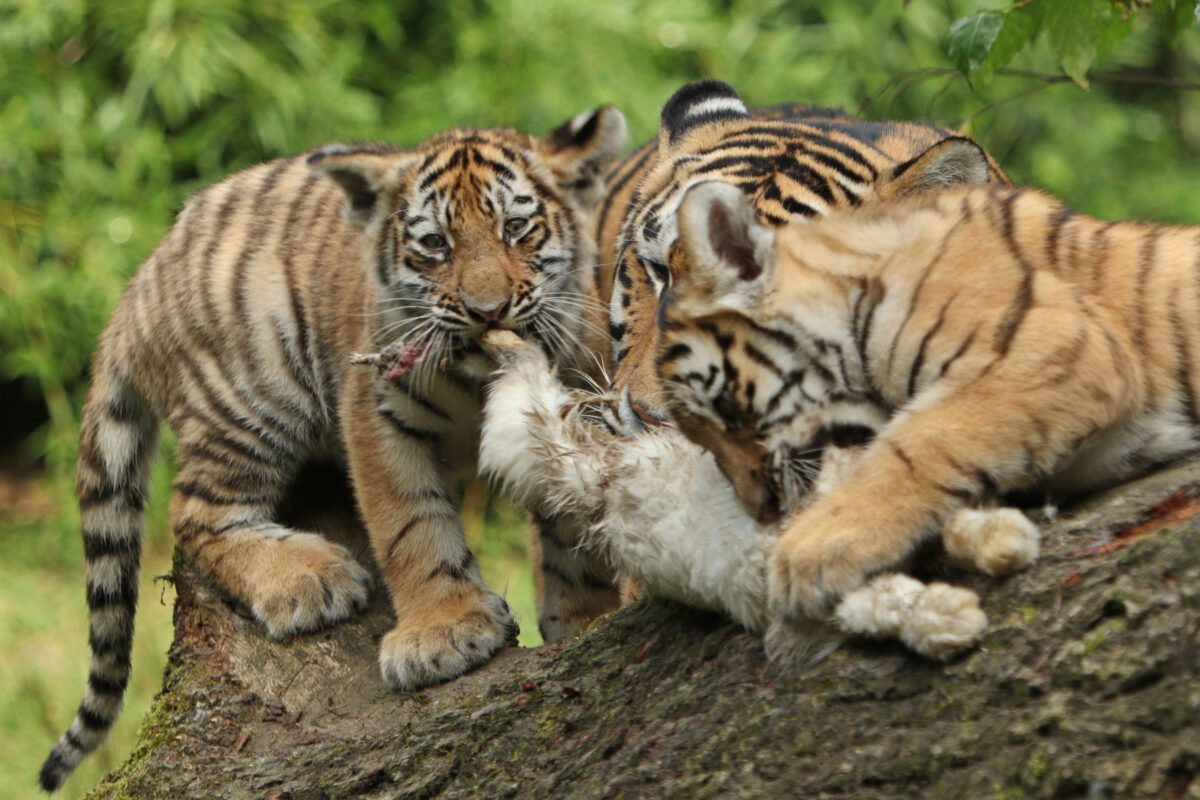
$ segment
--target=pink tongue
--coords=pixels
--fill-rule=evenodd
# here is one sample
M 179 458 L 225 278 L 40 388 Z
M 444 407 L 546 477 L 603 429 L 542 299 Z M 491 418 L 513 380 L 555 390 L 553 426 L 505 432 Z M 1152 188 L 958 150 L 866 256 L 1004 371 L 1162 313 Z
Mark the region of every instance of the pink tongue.
M 407 342 L 399 345 L 386 363 L 387 367 L 384 373 L 385 380 L 393 381 L 403 376 L 420 364 L 426 355 L 428 344 L 426 340 L 421 339 L 414 342 Z

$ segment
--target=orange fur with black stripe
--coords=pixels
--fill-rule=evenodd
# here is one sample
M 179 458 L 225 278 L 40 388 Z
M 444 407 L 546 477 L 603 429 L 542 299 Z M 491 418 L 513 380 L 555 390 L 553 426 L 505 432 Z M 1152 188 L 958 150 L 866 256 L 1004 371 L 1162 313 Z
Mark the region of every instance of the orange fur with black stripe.
M 871 575 L 895 567 L 957 509 L 1006 492 L 1037 486 L 1057 496 L 1095 489 L 1197 448 L 1200 340 L 1200 228 L 1101 221 L 1076 213 L 1040 191 L 1007 187 L 948 190 L 775 229 L 762 225 L 742 194 L 719 182 L 693 187 L 680 209 L 679 279 L 671 291 L 661 322 L 665 348 L 658 363 L 682 430 L 713 451 L 750 514 L 767 518 L 808 477 L 823 442 L 873 439 L 845 480 L 794 517 L 773 552 L 770 583 L 771 608 L 779 615 L 819 614 Z
M 611 166 L 606 175 L 607 191 L 597 212 L 597 239 L 604 265 L 595 278 L 601 298 L 609 304 L 608 323 L 613 351 L 613 400 L 603 411 L 610 428 L 628 435 L 667 419 L 667 399 L 655 374 L 654 359 L 660 348 L 655 319 L 662 295 L 673 280 L 667 267 L 669 249 L 676 239 L 675 211 L 688 187 L 701 181 L 722 181 L 738 187 L 753 203 L 761 222 L 778 227 L 792 221 L 950 185 L 1008 181 L 978 144 L 935 125 L 903 122 L 867 122 L 834 110 L 802 105 L 786 105 L 749 111 L 729 85 L 709 79 L 682 87 L 663 107 L 658 138 Z
M 368 573 L 346 550 L 315 534 L 289 529 L 276 520 L 277 505 L 304 461 L 329 456 L 345 465 L 398 621 L 380 644 L 381 675 L 392 688 L 411 689 L 449 679 L 485 661 L 517 635 L 509 609 L 483 582 L 454 505 L 457 475 L 474 471 L 483 388 L 496 364 L 477 346 L 477 336 L 491 327 L 510 328 L 540 341 L 560 364 L 571 367 L 582 356 L 579 308 L 593 292 L 588 285 L 595 257 L 591 212 L 602 189 L 599 171 L 625 144 L 625 122 L 619 111 L 609 107 L 579 115 L 542 139 L 505 129 L 455 129 L 407 150 L 385 144 L 337 145 L 248 169 L 196 194 L 130 284 L 100 340 L 82 423 L 78 477 L 87 577 L 92 663 L 80 712 L 43 765 L 40 783 L 52 791 L 105 736 L 119 713 L 128 674 L 147 474 L 161 418 L 178 436 L 178 472 L 169 511 L 179 546 L 193 562 L 246 606 L 275 638 L 314 629 L 348 618 L 367 601 Z M 349 365 L 352 352 L 382 351 L 382 368 Z M 602 565 L 576 566 L 604 575 Z

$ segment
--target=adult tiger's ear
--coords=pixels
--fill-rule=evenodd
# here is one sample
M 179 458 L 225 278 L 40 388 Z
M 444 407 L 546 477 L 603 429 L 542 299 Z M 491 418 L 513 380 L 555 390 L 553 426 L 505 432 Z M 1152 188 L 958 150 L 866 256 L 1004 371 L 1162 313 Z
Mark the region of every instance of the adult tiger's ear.
M 992 164 L 987 154 L 980 145 L 965 137 L 950 137 L 939 142 L 914 158 L 895 167 L 889 177 L 879 183 L 878 193 L 882 199 L 897 199 L 922 191 L 959 186 L 981 185 L 987 183 L 994 173 L 999 177 L 1004 177 Z
M 686 277 L 679 283 L 679 295 L 690 294 L 697 301 L 708 304 L 707 311 L 748 309 L 758 305 L 774 279 L 774 231 L 757 220 L 752 202 L 734 185 L 717 181 L 697 183 L 686 192 L 678 211 L 679 242 L 687 259 Z M 696 292 L 688 293 L 685 287 L 690 286 Z
M 628 132 L 625 117 L 616 106 L 611 105 L 580 113 L 536 141 L 539 153 L 556 178 L 559 186 L 583 208 L 589 210 L 597 203 L 604 190 L 601 172 L 604 166 L 621 152 L 627 142 Z
M 332 180 L 339 184 L 346 194 L 348 203 L 343 212 L 347 221 L 359 228 L 365 228 L 378 211 L 387 214 L 388 195 L 395 190 L 400 176 L 413 162 L 414 156 L 393 145 L 370 143 L 357 143 L 352 145 L 333 144 L 322 147 L 308 156 L 307 162 L 315 174 Z

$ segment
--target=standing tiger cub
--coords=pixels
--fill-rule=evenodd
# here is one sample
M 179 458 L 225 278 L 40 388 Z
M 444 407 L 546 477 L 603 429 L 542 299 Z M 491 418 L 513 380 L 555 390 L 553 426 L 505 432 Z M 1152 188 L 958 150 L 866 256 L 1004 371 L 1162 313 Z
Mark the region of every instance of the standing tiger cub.
M 874 574 L 894 567 L 955 511 L 988 496 L 1036 485 L 1063 494 L 1096 488 L 1197 448 L 1200 335 L 1200 228 L 1102 222 L 1076 213 L 1039 191 L 1004 187 L 946 190 L 773 230 L 759 223 L 744 194 L 721 183 L 706 183 L 691 189 L 679 212 L 680 245 L 671 267 L 679 275 L 659 322 L 665 344 L 657 362 L 682 431 L 712 451 L 749 512 L 760 519 L 774 515 L 786 475 L 809 472 L 823 442 L 854 441 L 887 420 L 842 482 L 794 518 L 773 550 L 769 587 L 772 612 L 782 617 L 820 613 Z
M 42 787 L 53 791 L 105 737 L 120 711 L 128 675 L 148 467 L 162 417 L 178 437 L 178 471 L 169 513 L 179 546 L 194 563 L 249 608 L 273 637 L 284 637 L 346 619 L 367 601 L 368 574 L 346 551 L 315 534 L 288 529 L 275 521 L 276 505 L 304 460 L 327 453 L 345 463 L 398 623 L 380 642 L 380 671 L 390 687 L 409 690 L 446 680 L 486 661 L 517 634 L 508 606 L 484 584 L 452 500 L 456 473 L 474 470 L 483 386 L 496 365 L 476 344 L 479 334 L 496 326 L 539 340 L 556 362 L 569 367 L 580 354 L 579 304 L 595 258 L 590 212 L 602 189 L 600 170 L 625 144 L 625 121 L 616 108 L 580 114 L 542 139 L 505 129 L 455 129 L 409 150 L 378 144 L 337 145 L 248 169 L 196 194 L 129 286 L 101 338 L 83 416 L 77 481 L 85 551 L 92 659 L 87 686 L 75 720 L 48 756 L 40 775 Z M 392 358 L 384 370 L 350 366 L 351 353 L 382 350 Z

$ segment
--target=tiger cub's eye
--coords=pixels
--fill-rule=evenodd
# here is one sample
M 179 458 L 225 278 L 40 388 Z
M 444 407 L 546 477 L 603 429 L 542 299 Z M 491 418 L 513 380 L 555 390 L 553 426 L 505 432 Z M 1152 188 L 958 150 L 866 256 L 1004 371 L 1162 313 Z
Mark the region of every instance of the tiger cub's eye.
M 515 217 L 507 220 L 504 225 L 505 233 L 510 236 L 514 236 L 522 232 L 528 224 L 529 219 L 520 217 Z
M 447 244 L 445 237 L 440 234 L 430 233 L 420 238 L 419 243 L 428 250 L 441 250 L 445 248 Z

